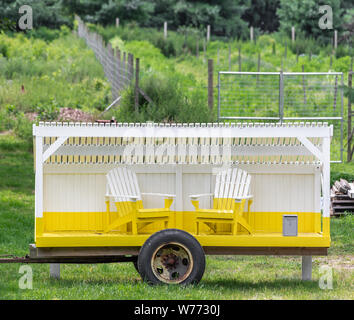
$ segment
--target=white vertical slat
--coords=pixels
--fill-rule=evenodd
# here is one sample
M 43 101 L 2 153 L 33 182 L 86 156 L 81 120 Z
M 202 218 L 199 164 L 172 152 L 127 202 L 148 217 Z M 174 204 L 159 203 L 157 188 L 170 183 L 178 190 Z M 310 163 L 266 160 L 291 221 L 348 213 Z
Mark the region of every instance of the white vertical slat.
M 251 179 L 251 175 L 246 173 L 247 176 L 245 186 L 243 193 L 242 197 L 243 196 L 247 196 L 249 194 L 249 190 Z
M 233 198 L 235 198 L 239 195 L 238 194 L 240 187 L 241 175 L 242 177 L 243 170 L 239 169 L 238 168 L 237 175 L 234 189 Z
M 233 198 L 234 188 L 235 190 L 235 185 L 237 173 L 237 170 L 238 172 L 237 168 L 233 168 L 235 169 L 232 169 L 232 174 L 230 182 L 229 190 L 227 198 Z
M 221 172 L 219 172 L 216 177 L 215 190 L 214 196 L 215 198 L 219 198 L 220 196 L 220 191 L 219 193 L 221 181 Z
M 121 180 L 121 184 L 123 187 L 124 191 L 124 195 L 131 195 L 132 193 L 132 192 L 128 179 L 127 173 L 127 169 L 124 167 L 122 168 L 120 168 Z M 125 201 L 128 201 L 131 200 L 126 197 Z
M 137 201 L 138 200 L 141 200 L 141 193 L 139 187 L 139 185 L 137 179 L 136 173 L 131 171 L 130 169 L 130 172 L 132 176 L 134 189 L 135 189 L 135 193 L 138 197 Z
M 219 188 L 219 198 L 224 198 L 224 193 L 226 182 L 226 177 L 227 171 L 222 171 L 221 174 L 221 178 Z
M 244 170 L 242 173 L 242 176 L 240 184 L 240 188 L 238 192 L 238 197 L 242 197 L 244 190 L 247 174 L 246 170 L 245 172 Z
M 224 198 L 228 198 L 229 196 L 230 191 L 231 187 L 231 180 L 232 174 L 232 170 L 230 167 L 226 172 L 225 183 Z
M 43 216 L 43 137 L 41 136 L 36 136 L 35 142 L 36 144 L 36 162 L 35 183 L 35 217 L 40 218 L 44 217 Z
M 113 170 L 113 174 L 112 178 L 115 179 L 111 182 L 115 185 L 117 194 L 119 195 L 123 195 L 127 194 L 124 183 L 122 182 L 124 181 L 122 176 L 121 173 L 121 168 L 116 168 L 118 169 Z M 119 196 L 119 201 L 126 201 L 127 199 L 123 197 Z

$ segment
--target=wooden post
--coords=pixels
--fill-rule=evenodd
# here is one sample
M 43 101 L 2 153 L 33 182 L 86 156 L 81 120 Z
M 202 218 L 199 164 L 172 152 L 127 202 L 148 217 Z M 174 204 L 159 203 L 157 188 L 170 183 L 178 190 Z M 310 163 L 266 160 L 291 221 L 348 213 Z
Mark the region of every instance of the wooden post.
M 213 96 L 214 98 L 213 91 L 213 61 L 214 60 L 210 59 L 208 61 L 208 105 L 210 110 L 214 109 L 213 108 Z
M 164 38 L 167 39 L 167 23 L 165 20 L 164 25 Z
M 203 63 L 207 62 L 206 61 L 206 42 L 204 38 L 203 41 L 203 53 L 204 51 L 203 58 Z
M 262 54 L 258 53 L 258 59 L 257 68 L 257 72 L 260 72 L 261 56 L 261 55 Z M 259 74 L 257 74 L 257 87 L 259 83 Z
M 292 43 L 296 42 L 295 41 L 295 27 L 293 27 L 295 26 L 291 27 L 291 29 Z
M 306 90 L 305 77 L 303 74 L 302 78 L 303 76 L 303 87 L 304 101 L 304 105 L 305 107 L 307 103 Z M 302 65 L 302 72 L 304 72 L 304 65 Z
M 281 56 L 281 71 L 285 70 L 284 69 L 283 56 Z
M 352 120 L 353 112 L 351 106 L 352 85 L 352 79 L 353 71 L 351 70 L 348 74 L 348 89 L 349 93 L 348 98 L 348 133 L 347 152 L 347 162 L 348 162 L 352 161 L 354 150 L 354 142 L 353 144 L 354 138 L 354 127 L 352 130 Z
M 207 25 L 207 42 L 211 41 L 210 40 L 210 25 Z
M 135 79 L 135 112 L 138 113 L 139 111 L 139 69 L 140 71 L 139 62 L 139 58 L 136 58 L 135 75 L 136 76 Z
M 126 65 L 126 52 L 123 52 L 122 70 L 122 72 L 121 73 L 124 85 L 124 87 L 125 87 L 127 83 L 126 70 L 127 70 Z
M 254 30 L 252 25 L 250 28 L 250 41 L 253 42 L 254 38 Z
M 310 281 L 312 278 L 312 256 L 302 256 L 302 280 L 306 281 Z
M 59 280 L 60 278 L 60 264 L 56 263 L 51 263 L 50 266 L 50 278 L 57 279 Z
M 116 27 L 119 27 L 119 22 L 120 24 L 119 18 L 116 18 Z
M 241 62 L 242 64 L 241 58 L 242 60 L 241 55 L 241 45 L 239 45 L 238 50 L 238 58 L 239 72 L 243 71 L 242 70 L 242 67 Z
M 334 30 L 334 48 L 336 51 L 337 47 L 337 41 L 338 35 L 337 30 Z
M 129 53 L 128 54 L 128 77 L 130 82 L 133 78 L 134 74 L 134 58 L 133 54 Z
M 199 37 L 197 37 L 196 42 L 196 57 L 199 58 Z
M 117 49 L 116 52 L 117 68 L 117 72 L 118 80 L 117 78 L 118 86 L 118 90 L 119 92 L 122 87 L 121 78 L 122 80 L 121 71 L 121 54 L 119 49 Z

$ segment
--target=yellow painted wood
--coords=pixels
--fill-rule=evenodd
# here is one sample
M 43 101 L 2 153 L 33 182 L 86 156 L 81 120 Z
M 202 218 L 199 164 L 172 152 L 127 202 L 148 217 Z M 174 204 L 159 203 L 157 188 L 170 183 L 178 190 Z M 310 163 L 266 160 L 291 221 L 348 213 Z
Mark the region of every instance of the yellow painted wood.
M 164 226 L 168 224 L 169 218 L 170 206 L 172 205 L 173 199 L 165 199 L 165 208 L 144 209 L 143 207 L 142 200 L 136 201 L 137 202 L 127 201 L 115 202 L 116 207 L 118 215 L 108 223 L 104 225 L 104 233 L 114 230 L 126 224 L 130 223 L 132 228 L 132 234 L 138 234 L 138 224 L 144 223 L 144 225 L 151 224 L 155 222 L 164 222 Z M 111 213 L 109 204 L 106 207 L 107 211 L 106 215 L 110 216 Z
M 235 199 L 231 198 L 214 198 L 213 203 L 213 209 L 200 209 L 198 201 L 192 199 L 192 203 L 196 209 L 195 213 L 196 225 L 196 233 L 199 234 L 201 225 L 201 223 L 207 224 L 208 227 L 216 232 L 217 234 L 220 233 L 230 232 L 235 235 L 240 231 L 241 233 L 244 230 L 251 234 L 253 233 L 253 228 L 243 215 L 244 207 L 247 200 L 243 199 L 239 202 L 235 202 Z M 224 225 L 220 227 L 212 226 L 209 223 L 211 222 Z M 252 202 L 248 204 L 247 218 L 249 218 L 250 210 L 250 206 Z
M 269 246 L 282 247 L 330 247 L 330 237 L 314 233 L 299 233 L 297 237 L 283 237 L 281 233 L 256 233 L 252 235 L 194 235 L 202 246 L 222 246 L 245 247 L 265 247 Z M 74 232 L 66 232 L 44 233 L 36 238 L 36 247 L 84 247 L 117 246 L 142 246 L 150 234 L 143 234 L 131 235 L 115 233 Z
M 115 220 L 120 217 L 117 211 L 110 211 L 108 216 L 107 212 L 44 212 L 43 219 L 37 217 L 36 224 L 36 234 L 40 234 L 41 230 L 46 231 L 85 231 L 83 230 L 91 231 L 100 230 L 102 231 L 107 222 L 111 223 Z M 243 212 L 242 216 L 250 226 L 255 233 L 282 232 L 282 218 L 283 214 L 289 214 L 289 212 Z M 291 212 L 298 215 L 298 233 L 317 233 L 321 232 L 321 220 L 323 221 L 323 227 L 328 235 L 329 233 L 329 218 L 321 218 L 321 214 L 312 212 Z M 176 212 L 170 211 L 169 214 L 171 227 L 179 228 L 191 232 L 195 232 L 195 211 Z M 217 230 L 222 233 L 231 232 L 230 227 L 221 223 Z M 158 231 L 161 224 L 158 223 L 147 230 L 152 233 Z M 209 230 L 209 227 L 201 228 L 201 232 Z M 118 230 L 126 232 L 127 226 Z M 241 232 L 240 228 L 238 231 Z

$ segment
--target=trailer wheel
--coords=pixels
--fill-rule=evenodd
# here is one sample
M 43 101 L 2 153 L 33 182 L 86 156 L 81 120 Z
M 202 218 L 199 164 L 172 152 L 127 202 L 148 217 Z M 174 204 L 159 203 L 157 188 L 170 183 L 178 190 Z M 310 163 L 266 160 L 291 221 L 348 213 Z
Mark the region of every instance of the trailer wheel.
M 155 233 L 148 238 L 140 250 L 138 258 L 138 266 L 139 272 L 143 280 L 151 284 L 193 284 L 198 283 L 201 279 L 204 273 L 205 267 L 205 255 L 203 249 L 197 240 L 190 234 L 182 230 L 174 229 L 166 229 Z

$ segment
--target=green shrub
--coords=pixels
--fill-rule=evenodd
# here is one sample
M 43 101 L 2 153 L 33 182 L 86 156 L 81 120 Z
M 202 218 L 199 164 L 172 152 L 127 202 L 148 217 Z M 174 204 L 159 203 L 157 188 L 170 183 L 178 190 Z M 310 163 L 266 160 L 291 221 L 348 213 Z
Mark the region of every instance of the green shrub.
M 145 78 L 141 84 L 141 88 L 152 101 L 154 103 L 150 103 L 141 95 L 139 95 L 139 112 L 135 113 L 135 94 L 133 86 L 124 93 L 119 109 L 112 113 L 119 122 L 144 122 L 148 121 L 161 122 L 210 122 L 214 119 L 212 113 L 209 111 L 205 97 L 198 92 L 187 94 L 176 79 L 162 76 L 151 75 Z

